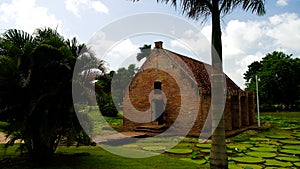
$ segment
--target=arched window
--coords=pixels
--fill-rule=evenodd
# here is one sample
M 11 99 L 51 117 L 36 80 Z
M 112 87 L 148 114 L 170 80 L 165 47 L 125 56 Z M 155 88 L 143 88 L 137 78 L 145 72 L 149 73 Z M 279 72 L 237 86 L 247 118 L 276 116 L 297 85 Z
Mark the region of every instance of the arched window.
M 157 94 L 161 94 L 161 89 L 162 91 L 161 86 L 161 82 L 157 81 L 155 82 L 154 83 L 154 93 Z

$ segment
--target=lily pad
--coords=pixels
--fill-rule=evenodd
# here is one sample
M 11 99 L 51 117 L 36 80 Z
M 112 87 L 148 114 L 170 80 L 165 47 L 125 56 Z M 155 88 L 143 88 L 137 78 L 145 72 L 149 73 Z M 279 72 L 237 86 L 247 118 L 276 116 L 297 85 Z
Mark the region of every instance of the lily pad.
M 282 149 L 287 149 L 296 150 L 300 150 L 300 146 L 294 145 L 285 145 L 280 147 L 284 148 Z
M 195 146 L 199 148 L 205 148 L 210 149 L 211 148 L 211 144 L 207 143 L 197 143 Z
M 258 157 L 244 156 L 240 156 L 242 157 L 233 157 L 232 160 L 239 163 L 250 164 L 260 164 L 265 162 L 266 161 L 262 158 Z
M 211 150 L 209 149 L 200 149 L 199 151 L 203 153 L 210 153 Z
M 291 137 L 280 135 L 271 135 L 269 136 L 265 136 L 266 138 L 275 139 L 287 139 Z
M 273 158 L 277 156 L 277 154 L 276 153 L 268 152 L 250 152 L 246 153 L 247 155 L 256 157 L 267 158 Z
M 239 164 L 235 165 L 238 166 L 242 168 L 243 169 L 262 169 L 263 167 L 259 165 L 249 164 Z
M 296 150 L 286 149 L 280 149 L 282 150 L 278 150 L 282 153 L 294 155 L 298 155 L 299 157 L 300 153 L 300 150 Z
M 300 159 L 299 158 L 286 156 L 282 156 L 280 157 L 276 157 L 274 158 L 280 161 L 289 162 L 300 162 Z
M 278 150 L 276 148 L 272 147 L 253 147 L 249 149 L 253 151 L 266 152 L 275 152 Z
M 293 163 L 296 167 L 300 167 L 300 162 L 296 162 L 294 163 Z
M 190 154 L 194 151 L 191 149 L 177 149 L 173 148 L 175 149 L 170 149 L 165 152 L 167 152 L 173 154 Z
M 143 150 L 154 151 L 162 151 L 166 149 L 166 147 L 162 146 L 146 146 L 142 148 Z
M 230 149 L 234 149 L 238 151 L 241 151 L 246 150 L 251 147 L 253 147 L 253 145 L 249 144 L 245 144 L 241 143 L 239 144 L 229 144 L 226 146 Z
M 279 140 L 278 142 L 285 144 L 299 145 L 300 145 L 300 141 L 298 140 Z
M 262 169 L 262 167 L 258 166 L 260 165 L 248 164 L 229 164 L 229 169 Z M 257 166 L 259 167 L 256 167 Z
M 300 133 L 298 132 L 291 135 L 294 137 L 300 137 Z
M 266 166 L 273 167 L 288 167 L 293 166 L 293 164 L 289 162 L 284 162 L 271 159 L 269 160 L 265 160 L 267 161 L 263 164 Z
M 184 158 L 180 158 L 180 160 L 194 163 L 199 164 L 203 164 L 207 162 L 205 159 L 198 159 Z
M 276 141 L 270 141 L 269 140 L 268 145 L 276 145 L 276 146 L 281 144 Z M 260 146 L 259 144 L 258 146 Z
M 139 146 L 135 144 L 124 144 L 126 145 L 122 145 L 122 147 L 127 148 L 139 148 Z
M 253 137 L 251 137 L 250 140 L 260 142 L 266 142 L 271 141 L 267 138 Z

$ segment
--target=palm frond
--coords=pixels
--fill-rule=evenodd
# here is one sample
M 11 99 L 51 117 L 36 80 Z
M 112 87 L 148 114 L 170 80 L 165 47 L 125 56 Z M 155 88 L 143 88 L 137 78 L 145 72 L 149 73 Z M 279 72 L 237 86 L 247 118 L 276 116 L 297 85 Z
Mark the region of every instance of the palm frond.
M 265 4 L 264 0 L 244 0 L 242 6 L 243 9 L 247 11 L 252 11 L 250 12 L 255 13 L 260 16 L 265 14 L 266 13 L 264 5 L 264 2 Z

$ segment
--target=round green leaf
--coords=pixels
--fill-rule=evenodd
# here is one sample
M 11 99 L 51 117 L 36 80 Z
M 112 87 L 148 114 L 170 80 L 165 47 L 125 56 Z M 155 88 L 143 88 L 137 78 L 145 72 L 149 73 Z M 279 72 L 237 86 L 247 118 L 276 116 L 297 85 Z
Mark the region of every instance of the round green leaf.
M 299 145 L 300 145 L 300 141 L 298 140 L 279 140 L 278 142 L 285 144 Z
M 263 167 L 259 165 L 249 164 L 238 164 L 235 166 L 238 166 L 242 169 L 262 169 Z
M 200 149 L 199 151 L 203 153 L 210 153 L 211 150 L 209 149 Z
M 300 162 L 296 162 L 294 163 L 293 163 L 296 167 L 300 167 Z
M 253 151 L 266 152 L 275 152 L 278 150 L 276 148 L 272 147 L 253 147 L 249 149 Z
M 232 160 L 239 163 L 250 164 L 260 164 L 265 162 L 265 160 L 259 157 L 243 156 L 239 157 L 233 157 Z
M 211 148 L 211 144 L 207 143 L 197 143 L 195 146 L 199 148 L 205 148 L 210 149 Z
M 271 159 L 267 160 L 266 161 L 264 164 L 265 166 L 276 167 L 288 167 L 293 166 L 293 164 L 289 162 L 284 162 Z
M 298 155 L 299 157 L 300 153 L 300 150 L 296 150 L 286 149 L 280 149 L 282 150 L 278 150 L 282 153 L 294 155 Z
M 295 157 L 283 156 L 279 156 L 281 157 L 276 157 L 274 158 L 280 161 L 289 162 L 300 162 L 300 159 Z
M 154 151 L 162 151 L 166 149 L 166 147 L 162 146 L 146 146 L 142 148 L 143 150 Z
M 246 150 L 251 147 L 253 147 L 253 145 L 249 144 L 240 143 L 236 144 L 234 143 L 229 144 L 227 145 L 228 149 L 234 149 L 238 151 L 241 151 Z
M 287 149 L 296 150 L 300 150 L 300 146 L 294 145 L 286 145 L 282 146 L 283 149 Z
M 246 154 L 250 156 L 258 157 L 265 158 L 272 158 L 277 156 L 277 154 L 276 153 L 268 152 L 247 152 Z
M 173 148 L 175 149 L 170 149 L 165 152 L 167 152 L 173 154 L 190 154 L 194 151 L 191 149 L 177 149 Z
M 251 137 L 250 140 L 260 142 L 266 142 L 271 141 L 267 138 L 253 137 Z
M 291 137 L 280 135 L 271 135 L 269 136 L 265 136 L 266 138 L 275 139 L 287 139 Z

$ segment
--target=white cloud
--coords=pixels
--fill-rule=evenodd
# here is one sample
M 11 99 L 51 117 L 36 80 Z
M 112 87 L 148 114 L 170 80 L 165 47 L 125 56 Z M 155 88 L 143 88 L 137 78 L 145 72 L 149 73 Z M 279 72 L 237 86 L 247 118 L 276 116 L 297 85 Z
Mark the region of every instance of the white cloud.
M 136 45 L 132 43 L 133 42 L 129 39 L 125 39 L 114 46 L 111 49 L 106 55 L 103 59 L 107 62 L 111 70 L 116 70 L 122 67 L 128 67 L 129 64 L 137 64 L 136 55 L 140 52 L 139 50 L 139 46 Z
M 208 30 L 205 26 L 201 31 L 197 32 L 195 32 L 192 30 L 188 30 L 183 33 L 182 37 L 178 39 L 172 40 L 170 42 L 171 47 L 176 49 L 179 53 L 187 55 L 201 61 L 208 63 L 210 62 L 210 41 L 207 37 L 207 34 L 211 33 L 210 32 L 210 27 Z M 182 49 L 186 51 L 179 50 L 178 49 Z M 186 52 L 184 53 L 181 52 Z
M 71 12 L 75 15 L 79 17 L 80 17 L 79 10 L 83 8 L 86 8 L 95 10 L 96 12 L 103 13 L 108 13 L 109 11 L 109 10 L 101 1 L 87 0 L 65 0 L 65 8 L 69 11 Z
M 278 51 L 282 51 L 288 54 L 293 54 L 297 57 L 300 57 L 300 51 L 299 47 L 300 39 L 300 19 L 298 15 L 293 13 L 286 13 L 282 14 L 276 15 L 268 18 L 268 20 L 254 21 L 245 21 L 233 20 L 229 22 L 224 28 L 223 33 L 223 47 L 224 69 L 229 75 L 239 86 L 243 87 L 244 83 L 243 75 L 247 69 L 247 66 L 256 60 L 258 61 L 268 53 L 270 53 L 276 50 Z
M 284 13 L 286 14 L 276 15 L 270 18 L 270 23 L 271 23 L 268 30 L 267 30 L 266 34 L 274 39 L 275 43 L 274 45 L 275 45 L 281 48 L 288 49 L 299 52 L 300 34 L 299 29 L 300 31 L 300 19 L 298 15 L 296 14 Z
M 287 6 L 288 4 L 288 0 L 277 0 L 276 3 L 276 5 L 281 6 Z
M 13 0 L 9 2 L 11 3 L 4 3 L 0 4 L 0 21 L 8 24 L 12 24 L 11 26 L 18 29 L 21 29 L 30 33 L 31 33 L 37 28 L 48 27 L 55 28 L 59 26 L 61 26 L 62 21 L 57 19 L 54 15 L 49 13 L 47 8 L 39 6 L 36 5 L 36 1 L 34 0 Z
M 99 57 L 105 61 L 110 69 L 111 70 L 116 70 L 122 67 L 126 67 L 130 64 L 136 64 L 138 65 L 136 60 L 136 56 L 139 51 L 139 46 L 133 43 L 131 39 L 126 39 L 119 41 L 115 41 L 107 38 L 106 34 L 100 31 L 95 33 L 89 41 L 88 44 L 91 48 L 96 54 L 97 57 Z
M 108 8 L 102 3 L 99 1 L 92 1 L 91 4 L 92 8 L 98 12 L 107 13 L 109 12 Z

